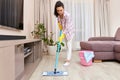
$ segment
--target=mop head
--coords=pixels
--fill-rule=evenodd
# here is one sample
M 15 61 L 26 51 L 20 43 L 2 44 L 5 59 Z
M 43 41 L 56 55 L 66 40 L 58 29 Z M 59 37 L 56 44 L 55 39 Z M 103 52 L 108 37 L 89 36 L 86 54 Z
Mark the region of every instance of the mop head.
M 51 72 L 43 72 L 42 75 L 45 76 L 67 76 L 68 74 L 68 72 L 62 71 L 57 71 L 55 74 L 54 71 L 49 71 Z

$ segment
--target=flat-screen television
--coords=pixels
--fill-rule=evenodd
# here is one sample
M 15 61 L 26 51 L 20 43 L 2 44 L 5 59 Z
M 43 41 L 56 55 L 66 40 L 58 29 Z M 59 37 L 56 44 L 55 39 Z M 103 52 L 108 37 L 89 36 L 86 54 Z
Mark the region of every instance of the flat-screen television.
M 25 1 L 21 0 L 0 0 L 0 25 L 2 25 L 6 27 L 10 27 L 18 29 L 23 30 L 23 2 Z

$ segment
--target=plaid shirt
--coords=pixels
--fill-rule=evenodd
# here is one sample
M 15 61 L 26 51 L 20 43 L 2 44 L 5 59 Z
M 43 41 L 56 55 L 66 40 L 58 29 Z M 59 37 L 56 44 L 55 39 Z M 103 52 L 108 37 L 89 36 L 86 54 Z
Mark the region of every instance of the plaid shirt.
M 73 26 L 72 20 L 70 14 L 68 12 L 64 11 L 64 15 L 62 20 L 58 15 L 58 20 L 61 24 L 63 28 L 63 32 L 65 35 L 67 40 L 71 40 L 73 38 L 75 29 Z

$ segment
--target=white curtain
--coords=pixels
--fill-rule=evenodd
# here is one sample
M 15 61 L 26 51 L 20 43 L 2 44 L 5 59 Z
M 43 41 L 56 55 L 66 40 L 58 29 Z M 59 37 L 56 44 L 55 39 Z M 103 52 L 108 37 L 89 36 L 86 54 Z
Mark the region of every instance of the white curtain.
M 88 40 L 89 37 L 94 36 L 98 36 L 104 34 L 102 35 L 107 35 L 109 30 L 108 29 L 108 11 L 108 2 L 106 3 L 104 2 L 108 0 L 59 0 L 62 1 L 64 3 L 65 9 L 65 10 L 71 14 L 72 19 L 75 29 L 75 34 L 73 42 L 74 43 L 73 46 L 74 46 L 73 48 L 74 50 L 79 49 L 80 49 L 80 44 L 79 46 L 80 41 L 84 41 Z M 35 6 L 37 9 L 35 15 L 35 22 L 44 23 L 48 31 L 47 36 L 52 31 L 54 34 L 54 40 L 58 40 L 58 34 L 59 30 L 57 24 L 57 20 L 55 16 L 54 15 L 54 6 L 57 0 L 35 0 Z M 103 12 L 103 8 L 105 8 L 104 10 Z
M 64 3 L 65 7 L 65 10 L 69 12 L 71 14 L 73 21 L 73 22 L 75 29 L 75 35 L 73 43 L 74 48 L 73 46 L 74 51 L 75 50 L 78 49 L 76 50 L 80 49 L 80 41 L 87 40 L 88 40 L 89 37 L 93 36 L 94 32 L 94 0 L 60 0 Z
M 110 11 L 109 13 L 110 8 L 109 10 L 110 6 L 110 1 L 108 0 L 95 0 L 95 29 L 94 27 L 95 31 L 95 36 L 109 36 L 110 35 L 109 30 L 110 32 L 109 28 L 110 30 L 109 26 L 110 27 L 109 23 L 110 25 L 109 21 L 110 23 L 109 19 L 110 21 L 110 13 L 109 15 Z
M 35 7 L 35 24 L 40 23 L 44 23 L 45 26 L 48 32 L 52 31 L 51 30 L 52 25 L 51 22 L 52 17 L 51 19 L 52 14 L 50 13 L 52 13 L 51 9 L 52 11 L 51 6 L 50 4 L 51 0 L 35 0 L 35 5 L 34 3 Z

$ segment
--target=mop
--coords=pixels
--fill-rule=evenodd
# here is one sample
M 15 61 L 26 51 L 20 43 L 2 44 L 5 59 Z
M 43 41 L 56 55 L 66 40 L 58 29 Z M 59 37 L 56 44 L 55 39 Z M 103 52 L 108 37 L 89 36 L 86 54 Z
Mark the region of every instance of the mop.
M 57 71 L 58 63 L 59 56 L 61 48 L 61 43 L 63 38 L 64 38 L 62 32 L 62 27 L 60 23 L 58 23 L 59 29 L 60 27 L 60 32 L 59 42 L 57 44 L 56 56 L 55 60 L 54 71 L 47 71 L 42 73 L 43 76 L 67 76 L 68 74 L 68 72 L 64 71 Z M 62 38 L 60 39 L 61 36 Z

